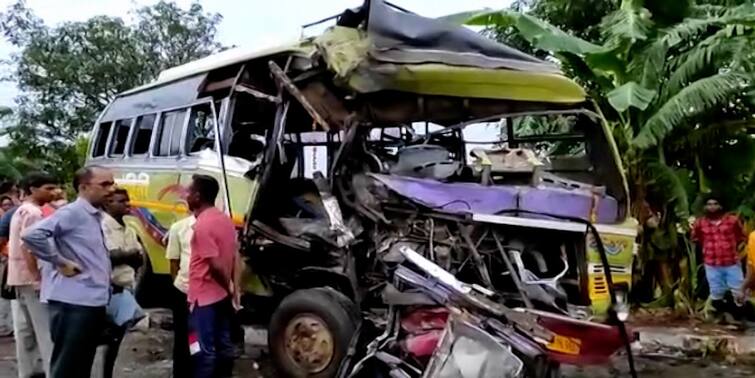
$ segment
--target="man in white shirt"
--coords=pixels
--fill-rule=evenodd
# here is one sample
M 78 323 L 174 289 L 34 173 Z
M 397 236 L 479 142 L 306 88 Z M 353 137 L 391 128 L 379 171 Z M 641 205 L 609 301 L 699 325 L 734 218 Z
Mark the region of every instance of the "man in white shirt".
M 168 241 L 166 251 L 166 257 L 170 262 L 171 275 L 174 279 L 174 300 L 172 305 L 174 333 L 173 364 L 173 377 L 186 377 L 191 376 L 189 369 L 191 361 L 188 343 L 188 305 L 187 296 L 189 277 L 189 267 L 191 252 L 191 240 L 193 236 L 193 227 L 196 221 L 195 216 L 191 215 L 172 225 L 168 233 Z
M 119 294 L 128 294 L 123 290 L 133 290 L 135 285 L 135 271 L 141 267 L 143 260 L 144 250 L 134 230 L 126 225 L 123 217 L 131 213 L 130 200 L 127 190 L 118 187 L 107 197 L 103 207 L 105 211 L 102 217 L 102 230 L 106 247 L 110 255 L 112 267 L 111 279 L 113 299 Z M 98 350 L 102 355 L 102 367 L 95 372 L 97 377 L 113 378 L 113 371 L 121 343 L 130 324 L 117 325 L 112 318 L 104 336 L 105 347 Z M 97 359 L 98 364 L 101 359 Z

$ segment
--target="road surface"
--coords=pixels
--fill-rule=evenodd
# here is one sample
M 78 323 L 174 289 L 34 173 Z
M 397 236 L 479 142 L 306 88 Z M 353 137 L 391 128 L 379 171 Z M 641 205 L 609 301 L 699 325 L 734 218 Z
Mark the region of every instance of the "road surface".
M 115 378 L 157 378 L 170 377 L 171 365 L 172 332 L 158 328 L 152 328 L 145 331 L 133 331 L 128 334 L 122 346 L 116 367 Z M 735 366 L 713 361 L 687 361 L 669 360 L 655 361 L 641 358 L 638 362 L 640 377 L 647 378 L 669 378 L 673 377 L 694 378 L 742 378 L 755 376 L 755 365 L 741 363 Z M 267 362 L 264 354 L 260 355 L 260 350 L 248 345 L 245 355 L 236 362 L 235 377 L 251 378 L 276 376 Z M 583 369 L 567 369 L 564 374 L 569 378 L 603 378 L 628 376 L 625 364 L 621 360 L 616 363 L 616 368 L 607 367 Z M 15 350 L 12 338 L 0 338 L 0 378 L 15 378 L 17 374 L 15 368 Z M 260 368 L 255 370 L 255 364 Z

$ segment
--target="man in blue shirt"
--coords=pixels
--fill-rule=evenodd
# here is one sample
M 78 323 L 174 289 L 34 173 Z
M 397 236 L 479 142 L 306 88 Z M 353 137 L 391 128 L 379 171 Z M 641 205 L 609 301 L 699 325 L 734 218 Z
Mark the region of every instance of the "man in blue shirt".
M 0 238 L 4 238 L 4 244 L 6 243 L 10 233 L 10 223 L 13 216 L 15 212 L 20 206 L 16 205 L 9 210 L 0 217 Z
M 48 303 L 50 315 L 50 330 L 53 343 L 50 372 L 52 378 L 89 377 L 98 342 L 106 323 L 106 308 L 110 295 L 111 264 L 101 228 L 102 213 L 99 209 L 108 195 L 114 191 L 115 185 L 112 171 L 101 167 L 91 166 L 76 171 L 74 183 L 79 199 L 57 211 L 50 217 L 36 224 L 21 237 L 36 257 L 52 265 L 42 270 L 41 299 Z

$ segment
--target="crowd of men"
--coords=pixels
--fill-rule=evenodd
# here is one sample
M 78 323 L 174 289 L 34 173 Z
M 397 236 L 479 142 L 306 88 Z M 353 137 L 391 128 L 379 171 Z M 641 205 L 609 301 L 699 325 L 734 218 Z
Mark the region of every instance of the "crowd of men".
M 137 272 L 143 265 L 145 251 L 135 232 L 125 224 L 124 217 L 131 212 L 128 192 L 116 186 L 112 172 L 104 167 L 90 166 L 76 172 L 73 185 L 78 197 L 68 204 L 61 186 L 55 178 L 43 173 L 31 173 L 22 180 L 20 188 L 8 180 L 0 186 L 0 245 L 3 249 L 2 299 L 0 303 L 0 336 L 15 335 L 19 378 L 43 376 L 58 378 L 101 376 L 112 377 L 118 350 L 127 330 L 145 315 L 133 296 Z M 191 215 L 173 225 L 167 236 L 167 257 L 170 261 L 176 291 L 173 304 L 175 336 L 173 377 L 231 377 L 235 352 L 232 336 L 234 315 L 239 306 L 238 274 L 240 262 L 235 228 L 230 218 L 214 206 L 219 190 L 218 182 L 210 176 L 195 175 L 184 197 Z M 91 371 L 97 354 L 99 365 Z

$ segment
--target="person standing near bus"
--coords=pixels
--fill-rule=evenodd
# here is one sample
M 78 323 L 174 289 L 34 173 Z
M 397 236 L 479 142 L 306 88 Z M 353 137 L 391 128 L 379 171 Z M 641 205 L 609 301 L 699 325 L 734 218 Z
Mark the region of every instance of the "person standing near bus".
M 1 197 L 0 195 L 0 216 L 11 209 L 15 206 L 15 202 L 14 201 L 11 197 L 6 195 L 2 195 Z
M 14 181 L 10 182 L 3 182 L 0 186 L 0 190 L 4 191 L 3 195 L 12 199 L 13 205 L 11 208 L 3 211 L 0 217 L 0 249 L 6 250 L 9 236 L 10 224 L 13 216 L 23 200 L 23 190 L 19 190 Z
M 194 175 L 185 200 L 196 218 L 191 241 L 191 252 L 189 270 L 188 302 L 190 310 L 189 347 L 194 363 L 194 378 L 231 377 L 235 353 L 235 349 L 231 339 L 231 320 L 234 313 L 233 302 L 238 289 L 233 282 L 238 249 L 236 232 L 232 219 L 214 206 L 219 190 L 219 184 L 213 177 L 204 175 Z
M 14 296 L 11 290 L 5 284 L 5 282 L 0 282 L 0 337 L 6 337 L 13 334 L 13 324 L 11 312 L 11 300 Z M 0 225 L 5 214 L 15 209 L 19 202 L 20 193 L 14 180 L 6 179 L 0 182 L 0 192 L 3 203 L 2 211 L 0 211 Z M 0 229 L 0 274 L 3 280 L 6 280 L 8 252 L 7 243 L 9 233 L 9 226 L 12 215 L 9 215 L 7 226 L 4 233 Z M 4 203 L 6 202 L 3 198 L 9 198 L 11 207 L 6 209 Z
M 726 213 L 717 197 L 713 195 L 708 195 L 705 202 L 705 215 L 694 223 L 692 230 L 691 239 L 702 246 L 706 276 L 710 290 L 710 297 L 713 306 L 718 313 L 738 316 L 741 312 L 742 305 L 739 301 L 742 296 L 741 290 L 744 279 L 738 251 L 745 240 L 745 235 L 740 219 L 734 214 Z M 725 296 L 730 291 L 735 303 L 728 303 Z
M 112 294 L 108 310 L 109 317 L 105 335 L 101 374 L 101 378 L 112 378 L 115 364 L 121 343 L 128 329 L 145 315 L 134 299 L 133 294 L 136 278 L 136 270 L 142 266 L 144 255 L 144 249 L 135 231 L 127 226 L 123 218 L 131 212 L 130 200 L 127 190 L 118 187 L 107 198 L 103 207 L 102 229 L 112 265 L 111 281 L 112 285 Z
M 11 221 L 9 236 L 9 259 L 7 284 L 15 289 L 16 298 L 12 303 L 12 309 L 19 378 L 34 376 L 37 355 L 41 355 L 43 371 L 49 376 L 49 366 L 53 346 L 50 336 L 48 307 L 40 299 L 40 268 L 36 259 L 30 252 L 28 247 L 21 237 L 24 232 L 43 219 L 42 207 L 54 198 L 54 192 L 58 188 L 57 181 L 49 175 L 40 173 L 31 173 L 23 181 L 23 190 L 29 195 L 16 211 Z
M 58 210 L 49 217 L 39 222 L 21 237 L 36 257 L 53 265 L 43 270 L 41 298 L 47 302 L 50 313 L 50 329 L 53 346 L 49 376 L 53 378 L 86 377 L 90 375 L 96 349 L 106 323 L 106 307 L 110 299 L 111 266 L 109 254 L 105 244 L 101 224 L 103 214 L 100 209 L 106 199 L 115 189 L 113 173 L 109 169 L 91 165 L 75 172 L 73 184 L 78 193 L 78 200 Z
M 49 203 L 42 208 L 43 212 L 43 217 L 46 218 L 53 214 L 56 210 L 64 206 L 68 203 L 67 198 L 65 191 L 60 187 L 55 193 L 54 199 Z
M 166 251 L 166 257 L 170 263 L 171 276 L 174 280 L 172 311 L 173 313 L 174 335 L 173 360 L 173 378 L 190 377 L 190 367 L 191 361 L 188 343 L 188 323 L 189 315 L 187 295 L 189 283 L 189 267 L 191 255 L 191 241 L 193 237 L 193 229 L 196 219 L 193 214 L 174 223 L 168 231 L 168 239 Z

